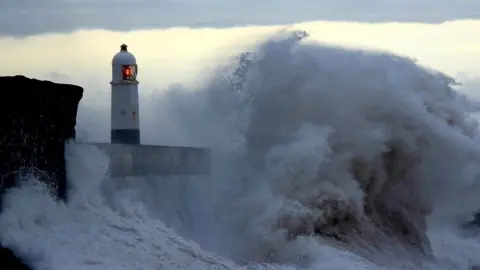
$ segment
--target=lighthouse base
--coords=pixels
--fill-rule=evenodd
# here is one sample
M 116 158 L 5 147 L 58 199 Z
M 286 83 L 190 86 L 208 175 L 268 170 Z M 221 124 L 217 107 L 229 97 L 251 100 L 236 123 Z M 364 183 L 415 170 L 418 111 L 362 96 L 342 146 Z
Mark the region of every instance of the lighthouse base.
M 202 148 L 178 146 L 139 145 L 107 143 L 92 143 L 103 151 L 110 159 L 109 173 L 113 176 L 135 176 L 158 175 L 206 175 L 210 173 L 210 150 L 207 148 Z

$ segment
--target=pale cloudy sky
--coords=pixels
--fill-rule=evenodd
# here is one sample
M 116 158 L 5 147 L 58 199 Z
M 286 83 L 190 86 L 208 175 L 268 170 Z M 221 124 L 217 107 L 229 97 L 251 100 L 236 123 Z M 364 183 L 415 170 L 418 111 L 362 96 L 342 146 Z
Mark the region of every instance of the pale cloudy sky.
M 158 73 L 163 77 L 160 83 L 164 85 L 176 82 L 191 81 L 199 71 L 212 68 L 229 57 L 246 50 L 250 46 L 285 27 L 277 24 L 277 26 L 222 28 L 176 28 L 123 32 L 104 30 L 85 30 L 62 34 L 49 34 L 37 35 L 24 38 L 0 37 L 0 58 L 11 64 L 0 66 L 0 73 L 6 74 L 19 73 L 41 76 L 49 72 L 56 72 L 68 74 L 73 77 L 79 76 L 106 77 L 110 76 L 110 63 L 112 56 L 118 51 L 120 43 L 128 43 L 130 49 L 136 56 L 141 66 L 143 81 L 153 81 Z M 311 34 L 311 39 L 331 44 L 357 48 L 364 48 L 385 50 L 418 59 L 420 63 L 455 76 L 472 77 L 480 77 L 480 36 L 473 33 L 480 33 L 480 20 L 464 20 L 437 24 L 413 23 L 367 23 L 319 21 L 297 24 L 292 27 L 305 30 Z
M 75 29 L 84 28 L 104 28 L 114 30 L 145 29 L 176 26 L 201 27 L 199 26 L 225 27 L 255 24 L 288 24 L 296 22 L 318 20 L 338 20 L 372 22 L 389 21 L 443 22 L 447 20 L 480 18 L 480 1 L 474 0 L 262 0 L 258 1 L 250 0 L 1 0 L 0 5 L 0 34 L 17 36 L 50 32 L 69 32 Z
M 120 44 L 127 43 L 130 50 L 136 55 L 140 69 L 139 78 L 142 85 L 142 92 L 149 92 L 155 89 L 166 89 L 170 84 L 180 83 L 189 87 L 196 85 L 207 78 L 207 74 L 236 55 L 247 50 L 260 41 L 286 27 L 285 26 L 261 26 L 226 28 L 176 28 L 123 32 L 104 30 L 84 30 L 61 34 L 44 34 L 21 38 L 15 37 L 0 37 L 0 59 L 9 64 L 0 66 L 0 74 L 5 75 L 23 74 L 32 77 L 65 81 L 82 85 L 86 90 L 86 97 L 101 90 L 108 94 L 111 59 L 118 50 Z M 417 59 L 420 64 L 439 70 L 457 78 L 462 82 L 468 82 L 469 91 L 480 98 L 478 87 L 480 78 L 480 35 L 471 34 L 480 32 L 480 20 L 464 20 L 437 24 L 413 23 L 366 23 L 321 21 L 298 24 L 292 27 L 305 30 L 311 34 L 310 38 L 324 43 L 348 47 L 373 49 L 388 51 Z
M 109 130 L 107 126 L 109 113 L 111 62 L 113 55 L 118 52 L 120 43 L 128 43 L 130 52 L 135 53 L 139 66 L 140 93 L 148 101 L 149 96 L 173 84 L 181 84 L 189 88 L 201 86 L 215 68 L 230 61 L 232 57 L 250 49 L 258 42 L 286 27 L 285 25 L 225 28 L 198 28 L 178 27 L 166 29 L 154 29 L 138 31 L 84 30 L 67 33 L 41 34 L 25 37 L 9 37 L 0 35 L 0 58 L 5 64 L 0 66 L 0 75 L 22 74 L 30 77 L 77 84 L 85 88 L 85 95 L 82 101 L 83 106 L 94 106 L 98 111 L 83 115 L 82 121 L 96 121 L 96 127 L 104 133 L 94 140 L 108 139 Z M 466 86 L 461 90 L 480 101 L 480 34 L 480 20 L 458 20 L 437 24 L 415 23 L 372 23 L 320 21 L 297 24 L 291 28 L 304 29 L 312 35 L 308 39 L 332 45 L 388 51 L 417 59 L 420 64 L 445 72 L 460 80 Z M 150 118 L 157 122 L 158 115 Z M 152 139 L 149 143 L 160 143 Z
M 72 77 L 82 76 L 99 77 L 108 77 L 111 58 L 121 43 L 127 43 L 135 54 L 141 66 L 143 81 L 153 81 L 157 74 L 162 74 L 162 81 L 157 83 L 163 86 L 175 82 L 191 81 L 199 71 L 215 67 L 219 63 L 236 54 L 240 53 L 266 36 L 274 33 L 286 26 L 263 26 L 265 27 L 207 28 L 198 29 L 177 28 L 123 32 L 117 32 L 106 30 L 85 30 L 64 34 L 51 34 L 37 35 L 24 38 L 0 37 L 0 58 L 11 64 L 0 67 L 0 73 L 14 74 L 18 73 L 42 76 L 50 71 L 67 74 Z M 331 22 L 323 21 L 298 24 L 293 27 L 305 30 L 311 34 L 311 38 L 326 43 L 344 46 L 386 50 L 418 59 L 420 63 L 448 73 L 454 76 L 480 77 L 480 36 L 472 33 L 480 33 L 480 20 L 466 20 L 437 24 L 411 23 L 375 23 Z

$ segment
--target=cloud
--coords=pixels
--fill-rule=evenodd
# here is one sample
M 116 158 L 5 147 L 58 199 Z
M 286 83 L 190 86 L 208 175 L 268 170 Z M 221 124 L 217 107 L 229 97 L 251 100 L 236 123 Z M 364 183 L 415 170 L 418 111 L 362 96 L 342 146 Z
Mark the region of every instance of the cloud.
M 471 19 L 480 18 L 480 1 L 457 1 L 453 5 L 451 1 L 441 0 L 388 0 L 325 0 L 321 1 L 305 0 L 298 2 L 283 0 L 244 1 L 234 0 L 99 0 L 46 0 L 42 1 L 24 0 L 6 0 L 0 2 L 0 34 L 7 35 L 22 36 L 50 32 L 68 32 L 78 29 L 86 29 L 101 28 L 120 31 L 140 29 L 163 28 L 179 26 L 192 27 L 226 27 L 252 25 L 287 24 L 304 21 L 321 20 L 338 20 L 371 22 L 380 21 L 403 21 L 436 22 L 458 19 Z
M 110 62 L 113 54 L 117 52 L 120 44 L 127 43 L 139 61 L 142 84 L 162 88 L 171 83 L 179 82 L 195 84 L 203 75 L 198 75 L 215 68 L 217 64 L 227 61 L 229 57 L 240 53 L 268 35 L 272 34 L 286 26 L 266 26 L 262 27 L 241 27 L 220 29 L 210 28 L 193 29 L 187 28 L 178 28 L 124 32 L 118 32 L 103 30 L 84 30 L 66 34 L 47 34 L 22 38 L 0 37 L 0 58 L 7 64 L 0 66 L 0 74 L 15 74 L 20 73 L 32 76 L 43 76 L 51 72 L 65 74 L 75 82 L 85 83 L 85 78 L 89 82 L 108 82 L 110 74 Z M 480 50 L 480 36 L 470 34 L 480 32 L 480 21 L 470 21 L 451 22 L 440 24 L 400 23 L 375 23 L 329 22 L 324 21 L 299 24 L 294 26 L 308 31 L 313 39 L 332 44 L 353 47 L 387 50 L 417 59 L 420 63 L 455 76 L 459 74 L 467 74 L 474 77 L 480 75 Z
M 122 32 L 103 30 L 83 30 L 65 34 L 48 34 L 17 38 L 0 36 L 0 57 L 4 64 L 0 66 L 0 75 L 10 75 L 21 74 L 31 77 L 78 84 L 86 90 L 81 106 L 88 106 L 89 110 L 82 109 L 82 121 L 90 121 L 89 126 L 94 126 L 102 134 L 91 140 L 100 141 L 108 137 L 108 126 L 109 108 L 111 65 L 112 56 L 119 51 L 119 45 L 125 43 L 129 45 L 129 50 L 136 55 L 139 66 L 140 93 L 144 102 L 150 102 L 150 96 L 163 90 L 176 83 L 190 89 L 194 89 L 205 84 L 218 66 L 226 64 L 235 56 L 250 49 L 267 36 L 274 34 L 287 26 L 275 26 L 225 28 L 221 29 L 209 28 L 177 28 Z M 322 21 L 299 24 L 292 27 L 306 30 L 311 34 L 309 38 L 322 42 L 347 47 L 356 47 L 389 51 L 417 59 L 420 64 L 443 71 L 457 78 L 464 84 L 462 91 L 480 101 L 480 96 L 475 95 L 480 86 L 480 50 L 480 36 L 470 34 L 480 31 L 480 21 L 457 21 L 439 24 L 403 23 L 374 23 L 332 22 Z M 152 120 L 163 116 L 152 116 Z
M 209 76 L 219 65 L 227 63 L 234 56 L 249 49 L 267 36 L 275 33 L 287 26 L 266 26 L 262 27 L 242 27 L 218 29 L 212 28 L 193 29 L 189 28 L 178 28 L 122 32 L 103 30 L 84 30 L 66 34 L 47 34 L 20 38 L 0 37 L 0 57 L 6 65 L 0 65 L 0 75 L 22 74 L 38 78 L 78 84 L 86 88 L 85 99 L 96 102 L 98 95 L 109 95 L 110 68 L 112 56 L 119 50 L 119 44 L 126 43 L 135 55 L 139 64 L 139 77 L 142 93 L 147 95 L 157 89 L 166 89 L 169 85 L 178 83 L 191 88 L 208 80 Z M 374 23 L 330 22 L 323 21 L 300 24 L 293 26 L 305 30 L 311 34 L 310 38 L 326 43 L 348 47 L 356 47 L 389 51 L 417 59 L 420 64 L 436 69 L 458 78 L 462 83 L 480 77 L 480 36 L 470 34 L 480 31 L 480 20 L 478 21 L 458 21 L 440 24 L 402 23 Z

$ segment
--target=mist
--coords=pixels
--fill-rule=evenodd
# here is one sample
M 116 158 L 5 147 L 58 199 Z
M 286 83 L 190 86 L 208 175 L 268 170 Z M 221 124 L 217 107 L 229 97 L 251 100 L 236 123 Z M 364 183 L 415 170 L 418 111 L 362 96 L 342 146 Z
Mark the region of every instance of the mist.
M 0 40 L 0 56 L 9 64 L 0 68 L 3 75 L 23 74 L 31 77 L 78 84 L 85 88 L 85 96 L 80 105 L 77 129 L 80 140 L 108 141 L 110 100 L 110 60 L 124 42 L 136 56 L 139 66 L 142 143 L 177 145 L 190 145 L 194 142 L 214 150 L 211 176 L 172 180 L 168 177 L 143 178 L 123 183 L 105 176 L 106 158 L 97 150 L 79 145 L 67 154 L 73 199 L 65 204 L 53 202 L 45 193 L 28 187 L 14 190 L 6 200 L 13 206 L 0 220 L 0 237 L 24 254 L 41 254 L 30 259 L 38 265 L 53 265 L 52 269 L 65 269 L 65 260 L 71 269 L 83 269 L 93 261 L 98 268 L 138 269 L 159 267 L 159 261 L 168 263 L 172 269 L 183 267 L 192 268 L 198 261 L 229 265 L 231 260 L 240 265 L 271 260 L 287 269 L 309 265 L 314 269 L 375 269 L 372 264 L 414 269 L 421 268 L 391 249 L 370 255 L 356 249 L 349 252 L 321 242 L 315 237 L 299 237 L 290 242 L 285 231 L 302 233 L 302 225 L 347 215 L 360 218 L 364 192 L 358 182 L 350 176 L 349 157 L 361 157 L 367 168 L 377 168 L 375 160 L 391 142 L 400 141 L 407 154 L 401 158 L 413 181 L 404 183 L 384 194 L 384 199 L 394 199 L 393 206 L 410 204 L 421 207 L 423 216 L 434 205 L 436 211 L 445 212 L 450 222 L 457 213 L 467 215 L 465 204 L 451 203 L 458 197 L 468 197 L 468 212 L 474 211 L 480 203 L 472 187 L 477 178 L 480 153 L 475 135 L 477 126 L 466 119 L 470 103 L 450 89 L 448 78 L 418 67 L 412 61 L 389 54 L 359 50 L 344 50 L 338 47 L 372 49 L 408 56 L 425 67 L 432 68 L 457 78 L 462 83 L 461 90 L 473 97 L 478 88 L 478 38 L 471 35 L 480 25 L 478 21 L 458 21 L 441 24 L 370 24 L 339 22 L 314 22 L 289 26 L 284 25 L 222 29 L 205 28 L 201 29 L 178 28 L 125 32 L 113 32 L 105 30 L 84 30 L 66 34 L 41 35 L 22 38 L 5 37 Z M 470 242 L 459 237 L 452 231 L 431 240 L 443 268 L 449 262 L 460 267 L 471 261 L 479 264 Z M 241 63 L 232 59 L 250 49 L 259 52 L 259 60 L 246 74 L 245 86 L 237 91 L 222 71 L 241 69 Z M 293 34 L 280 38 L 276 34 L 286 29 L 305 29 L 311 36 L 299 42 Z M 319 195 L 339 203 L 341 211 L 330 211 L 329 200 L 317 201 Z M 216 259 L 205 251 L 211 251 L 222 257 Z M 375 263 L 368 263 L 357 256 L 365 256 Z M 101 190 L 103 184 L 112 184 L 113 188 Z M 277 220 L 284 220 L 284 227 L 277 227 Z M 473 192 L 467 196 L 461 192 L 467 189 Z M 269 264 L 270 269 L 279 269 L 278 265 Z M 192 240 L 199 244 L 186 243 L 183 239 Z
M 473 96 L 477 96 L 476 91 L 480 74 L 480 36 L 471 34 L 480 31 L 480 20 L 460 20 L 437 24 L 415 23 L 369 23 L 317 21 L 292 25 L 281 25 L 223 28 L 175 28 L 122 32 L 110 31 L 101 29 L 81 30 L 64 34 L 47 34 L 22 37 L 0 36 L 0 56 L 7 65 L 0 66 L 0 74 L 5 75 L 21 74 L 30 77 L 80 85 L 86 89 L 80 107 L 78 130 L 81 138 L 97 141 L 109 141 L 109 127 L 104 124 L 109 119 L 111 60 L 121 44 L 126 43 L 132 53 L 136 56 L 139 67 L 139 74 L 141 102 L 141 129 L 147 129 L 142 135 L 142 143 L 163 143 L 184 144 L 185 140 L 174 135 L 181 124 L 161 111 L 147 111 L 146 108 L 158 108 L 169 106 L 162 101 L 162 96 L 170 87 L 181 87 L 194 91 L 209 82 L 219 66 L 226 65 L 236 56 L 255 47 L 266 38 L 286 29 L 298 29 L 307 31 L 310 35 L 309 39 L 329 45 L 334 45 L 349 48 L 357 48 L 379 50 L 413 58 L 420 64 L 446 73 L 465 85 L 461 90 Z M 148 136 L 148 129 L 154 124 L 163 128 L 162 136 Z M 86 126 L 95 128 L 95 132 L 83 130 Z M 147 103 L 158 105 L 151 107 Z

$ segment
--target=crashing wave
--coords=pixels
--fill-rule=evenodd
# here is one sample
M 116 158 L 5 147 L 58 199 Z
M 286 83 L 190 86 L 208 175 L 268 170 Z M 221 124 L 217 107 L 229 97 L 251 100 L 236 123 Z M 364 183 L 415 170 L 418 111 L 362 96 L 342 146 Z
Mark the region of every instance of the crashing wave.
M 476 131 L 476 122 L 469 120 L 465 114 L 473 108 L 468 99 L 454 90 L 455 81 L 446 75 L 420 66 L 413 60 L 382 52 L 347 50 L 326 46 L 309 40 L 305 32 L 286 33 L 267 41 L 256 50 L 239 56 L 234 69 L 222 70 L 205 92 L 208 110 L 216 121 L 214 130 L 220 130 L 219 125 L 228 126 L 226 139 L 215 138 L 214 145 L 241 153 L 235 173 L 240 174 L 234 205 L 244 211 L 228 226 L 243 232 L 244 249 L 237 248 L 237 259 L 247 261 L 290 262 L 309 257 L 300 250 L 293 252 L 291 247 L 307 239 L 337 246 L 378 262 L 404 256 L 432 258 L 432 251 L 426 233 L 426 218 L 434 210 L 435 198 L 465 167 L 465 159 L 478 160 L 477 148 L 472 139 Z M 450 152 L 450 156 L 438 155 L 444 151 Z
M 446 75 L 421 67 L 412 60 L 385 53 L 336 48 L 310 41 L 306 33 L 285 31 L 240 57 L 232 67 L 221 69 L 206 87 L 197 91 L 177 87 L 159 98 L 153 106 L 146 106 L 144 134 L 153 138 L 160 129 L 162 140 L 171 137 L 189 145 L 211 143 L 213 152 L 212 175 L 201 179 L 137 179 L 130 181 L 104 178 L 105 161 L 100 153 L 75 147 L 69 157 L 69 175 L 72 186 L 72 200 L 66 204 L 57 204 L 39 187 L 29 184 L 11 191 L 5 203 L 12 206 L 0 217 L 1 240 L 41 267 L 80 269 L 137 269 L 165 267 L 176 269 L 197 267 L 209 269 L 239 269 L 238 264 L 249 265 L 251 269 L 293 269 L 306 266 L 315 269 L 377 269 L 376 265 L 416 270 L 436 256 L 426 235 L 426 217 L 439 209 L 439 203 L 455 197 L 477 183 L 479 150 L 475 140 L 477 124 L 465 116 L 479 107 L 454 91 L 454 81 Z M 85 127 L 91 136 L 100 129 Z M 143 96 L 142 105 L 155 97 Z M 109 107 L 106 98 L 102 107 Z M 193 239 L 197 244 L 183 239 Z

